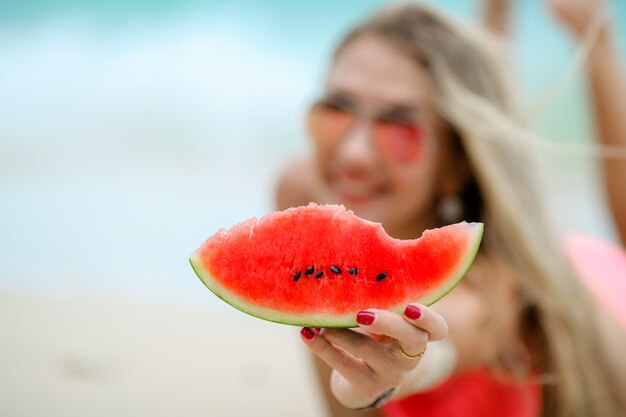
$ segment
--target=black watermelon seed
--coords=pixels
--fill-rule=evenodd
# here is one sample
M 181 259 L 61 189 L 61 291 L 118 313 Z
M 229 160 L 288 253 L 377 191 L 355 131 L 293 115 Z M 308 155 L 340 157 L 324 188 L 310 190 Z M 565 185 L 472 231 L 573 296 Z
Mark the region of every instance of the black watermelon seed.
M 388 274 L 386 272 L 382 272 L 376 277 L 376 281 L 378 282 L 382 281 L 388 277 Z
M 309 276 L 312 275 L 314 271 L 314 267 L 312 266 L 308 267 L 305 271 L 305 275 Z
M 341 272 L 342 272 L 340 268 L 336 266 L 331 266 L 330 269 L 333 273 L 337 274 L 341 274 Z
M 301 271 L 297 272 L 293 277 L 293 280 L 296 282 L 300 279 L 302 272 Z
M 323 270 L 321 270 L 317 272 L 316 277 L 316 278 L 320 279 L 318 278 L 321 278 L 323 274 Z
M 358 269 L 353 267 L 354 268 L 350 268 L 348 272 L 352 275 L 357 275 L 358 273 Z

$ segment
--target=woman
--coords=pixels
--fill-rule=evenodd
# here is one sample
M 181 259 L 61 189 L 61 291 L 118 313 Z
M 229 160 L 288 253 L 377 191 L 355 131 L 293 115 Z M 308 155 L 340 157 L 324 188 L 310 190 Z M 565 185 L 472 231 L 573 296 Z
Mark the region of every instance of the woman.
M 404 315 L 370 309 L 358 313 L 359 330 L 303 328 L 301 338 L 316 357 L 332 414 L 346 416 L 356 409 L 370 409 L 369 414 L 408 415 L 580 416 L 615 417 L 624 413 L 623 394 L 617 390 L 625 386 L 623 362 L 614 362 L 621 354 L 614 323 L 599 311 L 580 286 L 551 237 L 535 193 L 524 144 L 517 139 L 525 136 L 516 121 L 516 108 L 500 46 L 480 30 L 457 22 L 421 4 L 404 4 L 384 8 L 350 32 L 337 49 L 327 77 L 323 97 L 310 108 L 308 123 L 315 150 L 312 160 L 298 161 L 284 171 L 277 190 L 277 204 L 280 209 L 312 202 L 344 204 L 359 216 L 382 223 L 389 234 L 397 238 L 416 238 L 426 229 L 463 220 L 485 222 L 485 234 L 481 250 L 465 281 L 432 308 L 415 304 L 408 305 Z M 434 401 L 430 393 L 440 394 L 444 387 L 443 400 Z

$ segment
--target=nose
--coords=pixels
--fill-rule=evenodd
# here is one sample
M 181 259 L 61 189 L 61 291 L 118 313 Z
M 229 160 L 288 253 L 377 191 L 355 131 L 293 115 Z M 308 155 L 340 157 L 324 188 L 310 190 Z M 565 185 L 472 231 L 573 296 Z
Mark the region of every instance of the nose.
M 341 142 L 338 152 L 340 158 L 346 165 L 356 167 L 363 167 L 375 163 L 377 155 L 372 138 L 372 123 L 371 119 L 364 117 L 359 117 L 351 128 Z

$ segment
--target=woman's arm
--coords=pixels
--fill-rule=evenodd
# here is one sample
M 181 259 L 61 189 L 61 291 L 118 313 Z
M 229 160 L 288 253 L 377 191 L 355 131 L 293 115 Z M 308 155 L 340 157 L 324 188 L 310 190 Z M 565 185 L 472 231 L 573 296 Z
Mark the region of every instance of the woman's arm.
M 597 45 L 592 55 L 588 70 L 588 77 L 591 87 L 594 115 L 601 142 L 606 145 L 618 146 L 626 149 L 626 81 L 616 49 L 609 36 L 605 36 Z M 602 161 L 602 167 L 608 199 L 619 234 L 623 243 L 626 244 L 626 158 L 607 158 Z
M 482 15 L 483 25 L 494 34 L 503 38 L 509 38 L 512 30 L 511 25 L 511 12 L 512 0 L 483 0 L 482 5 Z
M 626 79 L 626 75 L 620 59 L 617 43 L 611 24 L 607 21 L 600 34 L 598 41 L 590 55 L 587 67 L 587 77 L 590 90 L 594 119 L 601 144 L 626 148 Z M 626 158 L 606 158 L 601 163 L 610 207 L 622 242 L 626 244 Z M 549 5 L 556 16 L 573 34 L 578 40 L 582 39 L 597 13 L 606 12 L 607 4 L 605 0 L 552 0 Z

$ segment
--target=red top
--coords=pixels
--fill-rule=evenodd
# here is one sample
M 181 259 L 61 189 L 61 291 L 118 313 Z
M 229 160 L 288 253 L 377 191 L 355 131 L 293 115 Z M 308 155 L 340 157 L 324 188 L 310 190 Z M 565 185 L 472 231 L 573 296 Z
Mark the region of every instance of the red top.
M 384 417 L 411 417 L 415 416 L 434 417 L 474 417 L 495 416 L 518 417 L 538 417 L 541 412 L 541 390 L 538 384 L 529 382 L 523 383 L 508 382 L 498 379 L 488 372 L 483 370 L 477 370 L 450 378 L 438 386 L 428 391 L 416 394 L 397 401 L 392 401 L 381 407 Z

